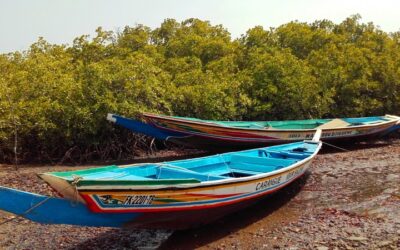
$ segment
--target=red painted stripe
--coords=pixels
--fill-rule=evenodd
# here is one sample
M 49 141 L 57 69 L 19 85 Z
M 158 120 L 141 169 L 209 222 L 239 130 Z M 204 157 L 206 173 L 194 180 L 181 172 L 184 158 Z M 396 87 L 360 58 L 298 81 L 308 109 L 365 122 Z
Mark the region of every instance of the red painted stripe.
M 86 201 L 88 208 L 93 212 L 98 213 L 102 213 L 105 211 L 101 209 L 102 208 L 98 206 L 98 205 L 93 198 L 90 197 L 92 196 L 85 194 L 81 194 L 81 197 Z
M 157 126 L 162 127 L 169 129 L 176 129 L 174 130 L 190 133 L 199 133 L 210 134 L 218 136 L 244 137 L 247 138 L 264 138 L 262 137 L 272 138 L 268 136 L 259 135 L 255 134 L 256 132 L 250 133 L 246 131 L 234 131 L 238 128 L 233 127 L 215 128 L 206 125 L 191 126 L 187 125 L 185 126 L 191 128 L 194 130 L 186 129 L 181 127 L 182 125 L 178 123 L 170 123 L 166 122 L 161 124 L 155 123 Z M 256 133 L 261 133 L 265 131 L 260 130 Z
M 196 196 L 205 197 L 223 198 L 229 197 L 237 195 L 240 195 L 244 193 L 229 194 L 225 195 L 220 195 L 204 194 L 200 194 L 188 193 L 184 195 L 186 195 Z
M 243 140 L 247 138 L 245 137 L 225 137 L 208 133 L 203 133 L 197 132 L 195 133 L 187 131 L 173 129 L 160 126 L 154 123 L 150 124 L 157 128 L 162 130 L 169 131 L 177 132 L 185 134 L 204 138 L 211 138 L 217 140 L 223 141 L 244 142 L 270 142 L 268 141 L 276 142 L 280 141 L 284 142 L 291 141 L 287 139 L 282 139 L 278 138 L 265 136 L 266 137 L 260 138 L 252 138 L 249 140 Z
M 239 137 L 252 138 L 269 139 L 276 139 L 274 138 L 269 136 L 261 135 L 257 135 L 249 133 L 239 132 L 222 131 L 218 131 L 224 136 L 228 135 L 231 136 Z
M 255 198 L 275 192 L 283 188 L 302 176 L 304 173 L 298 176 L 292 180 L 279 187 L 275 189 L 264 192 L 248 197 L 244 197 L 240 199 L 232 200 L 233 201 L 220 202 L 215 204 L 197 205 L 188 207 L 188 206 L 175 207 L 171 208 L 172 207 L 160 208 L 136 208 L 129 209 L 131 208 L 111 209 L 109 210 L 99 207 L 97 203 L 93 199 L 90 195 L 82 195 L 85 200 L 88 204 L 89 209 L 94 212 L 107 213 L 118 213 L 141 212 L 161 212 L 176 211 L 195 210 L 209 208 L 213 208 L 232 204 Z
M 248 131 L 244 130 L 237 130 L 241 128 L 231 127 L 222 127 L 224 128 L 218 127 L 212 127 L 206 124 L 202 125 L 196 125 L 200 127 L 185 125 L 188 127 L 192 127 L 194 131 L 188 130 L 183 128 L 181 129 L 172 128 L 163 126 L 163 124 L 159 125 L 158 123 L 154 122 L 153 124 L 159 127 L 162 127 L 168 129 L 173 129 L 177 131 L 189 133 L 195 133 L 193 132 L 199 133 L 210 134 L 218 136 L 225 136 L 249 138 L 257 138 L 272 139 L 274 138 L 269 136 L 263 135 L 267 131 L 264 131 L 260 129 L 256 131 L 251 131 L 254 133 L 249 133 Z M 176 126 L 180 127 L 181 123 L 173 123 L 165 122 L 166 125 L 172 124 L 172 126 Z M 260 134 L 255 134 L 255 133 L 259 133 Z

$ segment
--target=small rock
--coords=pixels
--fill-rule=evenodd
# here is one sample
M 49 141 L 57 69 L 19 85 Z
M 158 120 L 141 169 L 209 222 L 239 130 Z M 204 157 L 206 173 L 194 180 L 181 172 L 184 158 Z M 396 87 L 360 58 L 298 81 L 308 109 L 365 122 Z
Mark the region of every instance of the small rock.
M 348 250 L 353 250 L 354 248 L 346 244 L 344 244 L 345 248 Z
M 366 237 L 356 236 L 352 236 L 347 238 L 348 240 L 357 241 L 364 241 L 368 239 Z
M 397 181 L 400 177 L 399 175 L 395 174 L 389 174 L 388 176 L 387 174 L 386 180 L 389 181 Z
M 317 250 L 328 250 L 328 247 L 324 246 L 317 246 Z
M 380 241 L 378 244 L 379 247 L 383 247 L 391 244 L 393 242 L 389 241 Z

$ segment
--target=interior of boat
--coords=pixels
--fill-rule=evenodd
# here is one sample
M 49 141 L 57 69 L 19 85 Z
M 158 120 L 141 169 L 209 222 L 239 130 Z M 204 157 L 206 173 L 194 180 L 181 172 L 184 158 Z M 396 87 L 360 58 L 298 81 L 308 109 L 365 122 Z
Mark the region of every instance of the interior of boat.
M 52 174 L 62 178 L 71 180 L 77 176 L 85 180 L 113 180 L 117 181 L 136 180 L 145 180 L 150 181 L 178 179 L 187 179 L 196 180 L 199 182 L 219 180 L 244 177 L 266 173 L 290 166 L 299 161 L 308 157 L 315 151 L 317 144 L 300 142 L 291 144 L 270 147 L 210 156 L 206 157 L 168 162 L 158 163 L 150 163 L 122 166 L 110 166 L 101 168 L 64 172 L 53 172 Z

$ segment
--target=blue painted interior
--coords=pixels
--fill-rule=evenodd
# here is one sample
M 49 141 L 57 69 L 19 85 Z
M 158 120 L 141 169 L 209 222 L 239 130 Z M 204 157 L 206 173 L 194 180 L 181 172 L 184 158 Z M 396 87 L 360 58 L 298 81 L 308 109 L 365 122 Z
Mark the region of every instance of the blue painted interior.
M 345 121 L 349 123 L 351 123 L 352 126 L 361 125 L 371 124 L 374 123 L 387 121 L 387 119 L 385 119 L 382 117 L 360 117 L 358 118 L 341 118 Z
M 79 174 L 80 177 L 89 180 L 151 180 L 174 179 L 196 179 L 202 182 L 254 175 L 266 173 L 287 167 L 311 155 L 317 149 L 317 144 L 304 142 L 298 142 L 296 143 L 288 144 L 237 152 L 233 152 L 224 154 L 192 159 L 188 159 L 168 162 L 156 163 L 149 163 L 141 165 L 134 165 L 130 166 L 106 168 L 102 171 L 94 173 L 87 173 Z M 73 178 L 73 174 L 64 178 L 70 179 Z
M 177 169 L 169 167 L 161 167 L 163 168 L 159 168 L 159 172 L 156 177 L 159 179 L 184 179 L 188 178 L 188 179 L 192 178 L 197 179 L 201 181 L 206 181 L 219 180 L 228 178 L 229 177 L 219 176 L 220 175 L 212 173 L 211 171 L 207 173 L 201 173 L 193 171 L 186 171 L 181 169 Z

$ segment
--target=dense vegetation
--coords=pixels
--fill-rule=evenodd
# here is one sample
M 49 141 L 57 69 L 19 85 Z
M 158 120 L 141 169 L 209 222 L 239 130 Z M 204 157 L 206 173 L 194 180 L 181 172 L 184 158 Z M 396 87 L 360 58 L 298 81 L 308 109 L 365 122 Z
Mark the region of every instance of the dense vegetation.
M 138 142 L 138 138 L 129 136 L 126 130 L 117 128 L 105 121 L 106 113 L 111 112 L 131 117 L 143 111 L 211 119 L 250 120 L 264 120 L 333 117 L 395 114 L 399 112 L 400 70 L 400 32 L 388 34 L 371 23 L 365 24 L 360 22 L 360 17 L 356 15 L 348 18 L 338 25 L 326 20 L 311 23 L 291 22 L 276 28 L 266 29 L 256 26 L 237 39 L 233 39 L 224 27 L 196 19 L 189 19 L 180 23 L 172 19 L 165 20 L 160 27 L 153 30 L 143 25 L 128 26 L 119 32 L 112 32 L 97 28 L 95 38 L 84 36 L 76 38 L 71 46 L 50 44 L 41 38 L 26 51 L 0 55 L 0 161 L 12 161 L 15 138 L 18 143 L 19 158 L 45 160 L 60 159 L 64 156 L 73 158 L 85 155 L 85 159 L 104 158 L 115 158 L 130 152 L 132 145 Z

